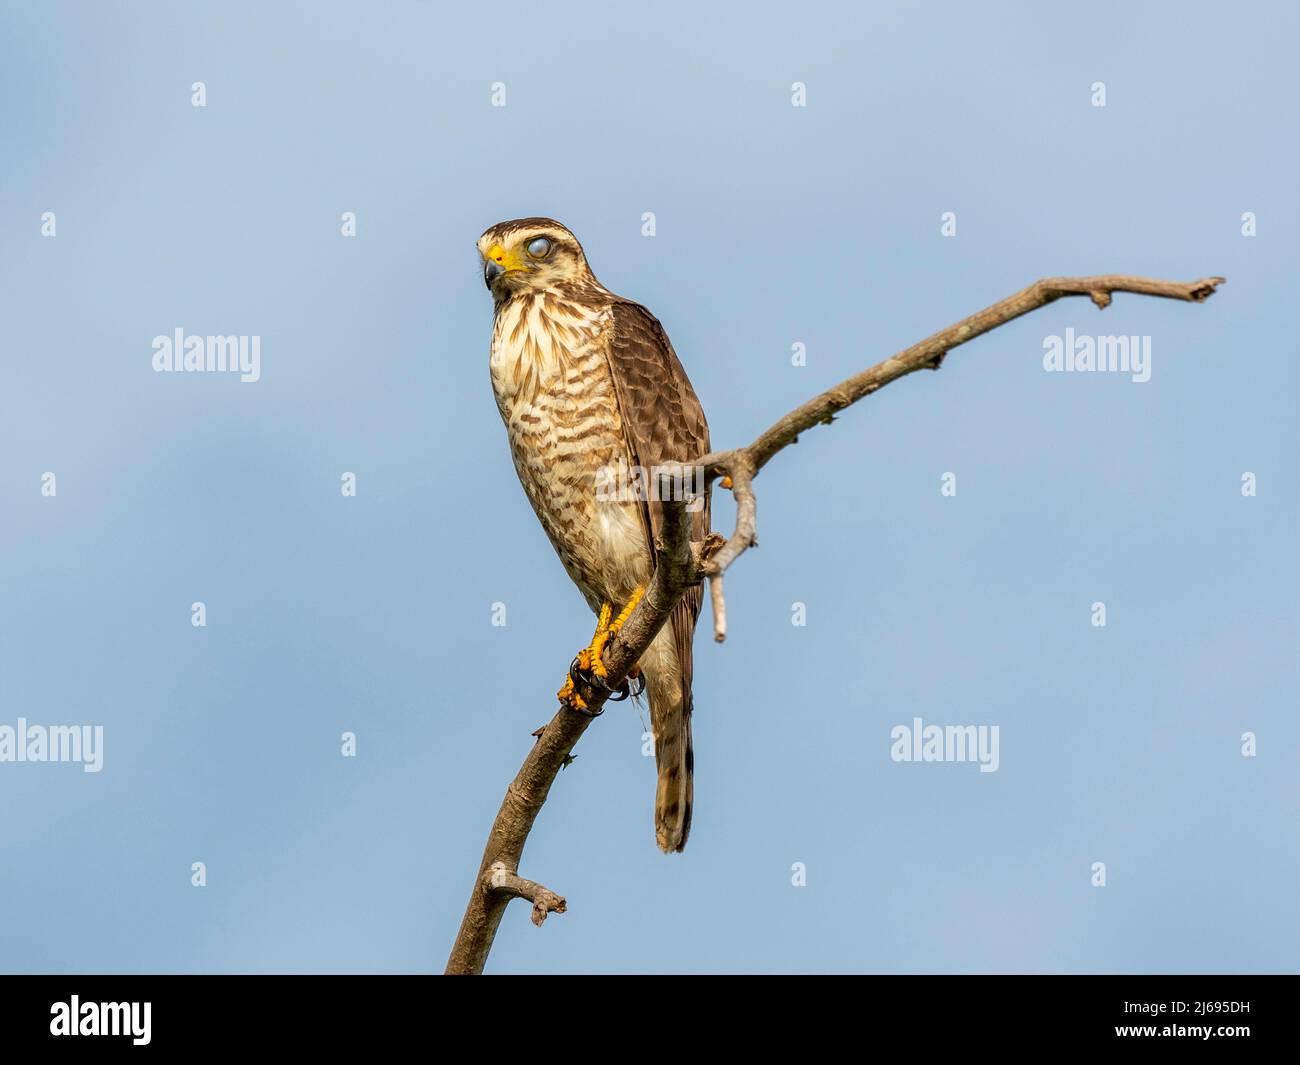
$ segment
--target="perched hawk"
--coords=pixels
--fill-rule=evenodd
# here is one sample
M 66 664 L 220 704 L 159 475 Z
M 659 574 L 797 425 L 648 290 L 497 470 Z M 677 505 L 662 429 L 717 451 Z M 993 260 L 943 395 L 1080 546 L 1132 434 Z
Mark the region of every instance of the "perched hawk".
M 626 609 L 611 623 L 609 613 L 638 599 L 654 570 L 654 539 L 662 523 L 661 505 L 634 492 L 611 492 L 610 471 L 638 471 L 671 462 L 686 462 L 709 452 L 709 432 L 703 410 L 661 324 L 645 307 L 611 293 L 593 276 L 579 241 L 566 227 L 546 217 L 500 222 L 478 238 L 486 283 L 494 298 L 495 315 L 490 352 L 491 381 L 522 487 L 567 571 L 601 622 L 585 665 L 598 669 L 602 635 L 622 623 Z M 693 802 L 692 699 L 692 640 L 703 591 L 698 585 L 689 591 L 640 661 L 654 734 L 658 778 L 655 806 L 656 840 L 664 852 L 682 851 L 689 833 Z M 710 530 L 707 494 L 692 517 L 692 540 L 704 540 Z M 560 695 L 582 707 L 569 682 Z

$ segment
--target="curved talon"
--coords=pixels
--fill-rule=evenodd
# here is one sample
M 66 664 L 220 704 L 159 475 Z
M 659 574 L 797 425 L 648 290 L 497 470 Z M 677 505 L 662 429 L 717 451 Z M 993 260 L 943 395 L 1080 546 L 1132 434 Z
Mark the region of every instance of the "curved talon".
M 593 711 L 583 702 L 580 706 L 569 703 L 565 704 L 569 709 L 582 715 L 593 719 L 604 714 L 604 705 Z
M 644 677 L 640 671 L 639 667 L 634 667 L 622 683 L 616 688 L 610 690 L 614 693 L 609 696 L 608 701 L 622 702 L 632 697 L 637 697 L 645 693 L 646 685 Z
M 585 661 L 586 651 L 574 658 L 563 686 L 557 694 L 562 704 L 572 710 L 592 718 L 599 716 L 605 711 L 603 706 L 593 711 L 578 692 L 578 684 L 585 684 L 591 687 L 600 687 L 604 684 L 593 678 Z
M 584 684 L 592 688 L 608 692 L 607 701 L 618 702 L 626 701 L 630 697 L 642 694 L 645 689 L 645 681 L 639 674 L 627 678 L 617 686 L 611 687 L 604 676 L 598 675 L 582 660 L 584 656 L 580 655 L 573 660 L 570 669 L 569 677 L 576 691 L 577 684 Z M 591 716 L 598 716 L 603 709 L 593 714 L 585 706 L 581 710 Z M 636 688 L 632 687 L 635 680 Z
M 587 657 L 585 650 L 571 662 L 569 675 L 575 685 L 580 683 L 592 688 L 609 692 L 616 690 L 609 687 L 606 678 L 607 674 L 603 669 L 600 673 L 596 672 L 594 665 Z

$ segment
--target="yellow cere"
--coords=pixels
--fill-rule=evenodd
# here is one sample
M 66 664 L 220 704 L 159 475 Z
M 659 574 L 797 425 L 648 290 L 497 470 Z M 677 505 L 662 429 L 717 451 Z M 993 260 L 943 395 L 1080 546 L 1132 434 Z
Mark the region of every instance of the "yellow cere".
M 524 268 L 525 264 L 517 251 L 508 251 L 502 244 L 498 243 L 491 246 L 486 253 L 486 259 L 497 262 L 504 267 L 507 271 Z

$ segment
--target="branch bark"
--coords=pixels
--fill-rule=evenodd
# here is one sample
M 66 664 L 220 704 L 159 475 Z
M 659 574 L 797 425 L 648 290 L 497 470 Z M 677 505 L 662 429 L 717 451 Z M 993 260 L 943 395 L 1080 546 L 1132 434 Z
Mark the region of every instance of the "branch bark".
M 1225 279 L 1212 277 L 1192 282 L 1173 282 L 1126 275 L 1046 278 L 845 380 L 782 417 L 747 447 L 697 457 L 688 465 L 705 467 L 707 482 L 727 477 L 737 504 L 734 532 L 718 550 L 704 557 L 692 551 L 685 500 L 664 501 L 664 529 L 657 545 L 657 567 L 644 597 L 603 653 L 608 688 L 617 688 L 648 647 L 686 590 L 703 579 L 710 579 L 716 640 L 726 636 L 721 575 L 745 550 L 757 544 L 757 516 L 753 480 L 770 459 L 810 428 L 831 422 L 835 414 L 895 380 L 921 369 L 938 369 L 949 351 L 995 328 L 1066 296 L 1087 296 L 1102 310 L 1117 292 L 1203 303 Z M 570 753 L 607 699 L 610 690 L 578 686 L 591 717 L 562 706 L 551 722 L 535 732 L 536 742 L 508 789 L 491 830 L 474 887 L 446 968 L 448 974 L 481 974 L 505 909 L 512 898 L 525 898 L 533 903 L 532 921 L 539 926 L 549 912 L 565 913 L 565 899 L 539 884 L 519 877 L 517 870 L 529 833 L 559 771 L 571 760 Z M 694 483 L 683 471 L 663 469 L 662 477 L 677 484 Z

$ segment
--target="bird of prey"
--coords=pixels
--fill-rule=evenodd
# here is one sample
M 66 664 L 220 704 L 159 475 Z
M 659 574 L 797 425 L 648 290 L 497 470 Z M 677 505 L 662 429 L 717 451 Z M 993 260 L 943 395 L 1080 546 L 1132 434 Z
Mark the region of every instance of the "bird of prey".
M 498 223 L 484 232 L 477 244 L 494 307 L 489 376 L 505 424 L 515 468 L 530 503 L 567 572 L 599 619 L 595 638 L 574 664 L 586 679 L 602 677 L 601 649 L 630 613 L 654 571 L 654 540 L 662 524 L 661 504 L 637 491 L 610 491 L 610 471 L 648 471 L 661 463 L 688 462 L 709 452 L 709 431 L 703 410 L 661 324 L 644 306 L 613 294 L 596 279 L 574 234 L 550 218 L 533 217 Z M 651 716 L 657 767 L 655 830 L 657 845 L 665 852 L 682 851 L 689 833 L 693 803 L 692 694 L 692 641 L 703 592 L 698 584 L 686 594 L 638 664 Z M 704 541 L 710 532 L 707 490 L 692 515 L 692 540 Z M 570 678 L 558 694 L 574 710 L 586 709 Z

